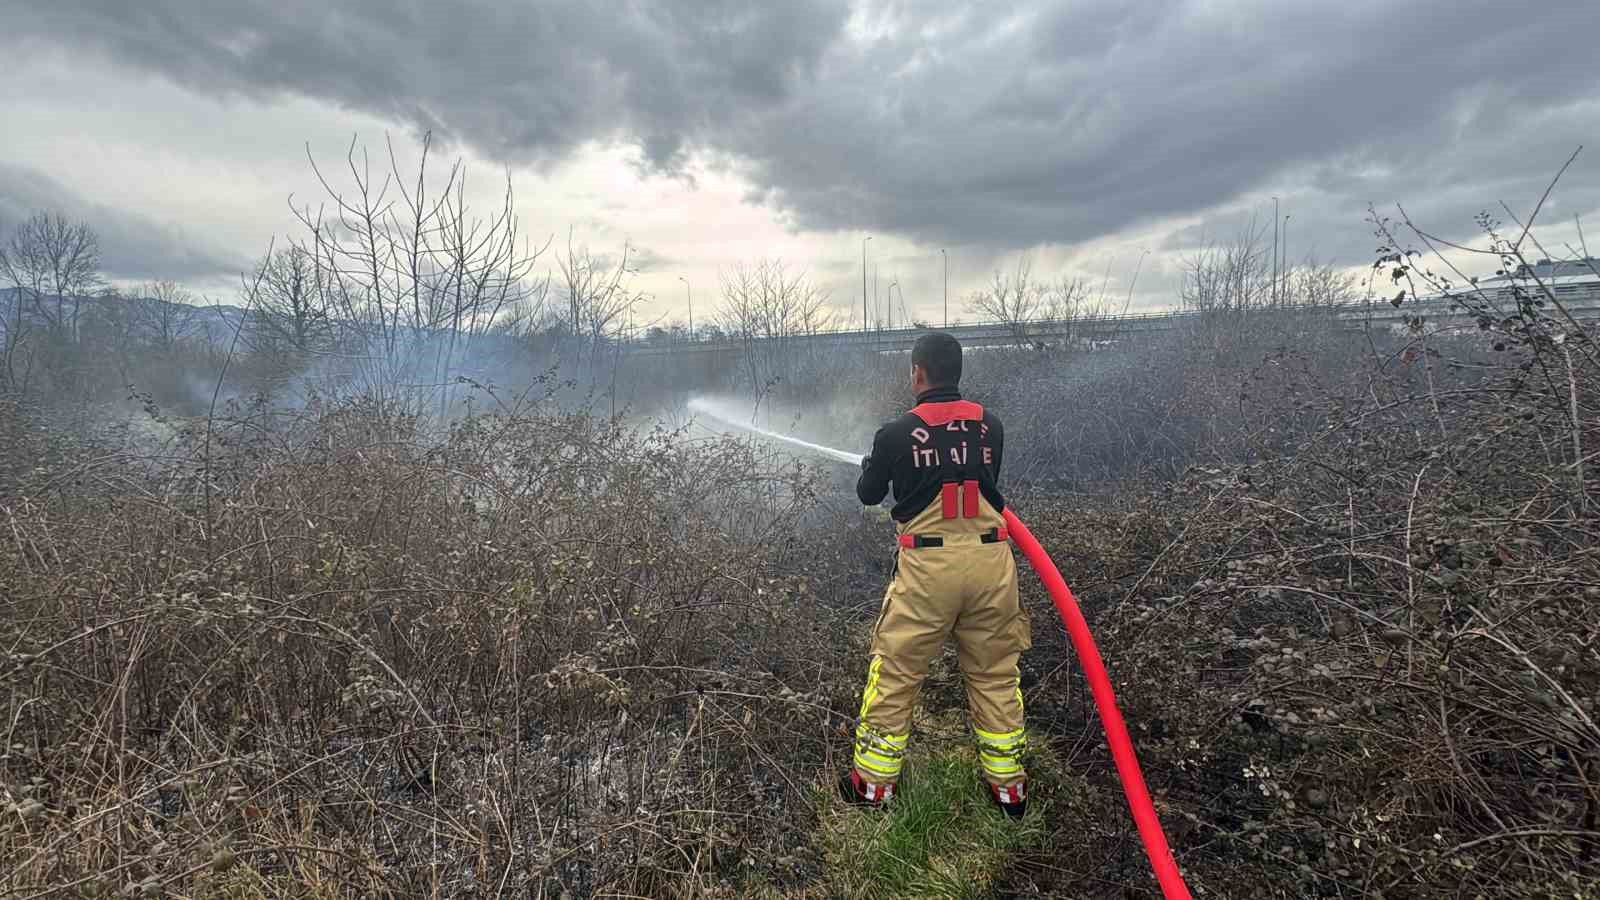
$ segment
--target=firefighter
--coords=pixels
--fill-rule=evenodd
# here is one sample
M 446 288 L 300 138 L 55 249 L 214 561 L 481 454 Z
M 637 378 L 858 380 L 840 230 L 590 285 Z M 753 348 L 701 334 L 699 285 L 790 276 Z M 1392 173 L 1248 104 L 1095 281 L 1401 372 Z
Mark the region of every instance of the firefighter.
M 1004 445 L 1000 420 L 959 393 L 963 349 L 955 337 L 935 331 L 918 339 L 912 351 L 910 378 L 918 405 L 877 431 L 870 455 L 864 458 L 856 492 L 863 505 L 880 504 L 892 486 L 898 537 L 896 571 L 883 599 L 871 639 L 869 668 L 855 736 L 853 766 L 839 784 L 846 801 L 875 806 L 893 798 L 909 740 L 912 712 L 931 661 L 952 634 L 956 639 L 979 756 L 989 796 L 1008 815 L 1020 819 L 1026 807 L 1026 776 L 1021 759 L 1026 743 L 1018 663 L 1021 652 L 1031 646 L 1031 623 L 1019 604 L 1017 570 L 1002 517 L 1004 502 L 997 485 Z

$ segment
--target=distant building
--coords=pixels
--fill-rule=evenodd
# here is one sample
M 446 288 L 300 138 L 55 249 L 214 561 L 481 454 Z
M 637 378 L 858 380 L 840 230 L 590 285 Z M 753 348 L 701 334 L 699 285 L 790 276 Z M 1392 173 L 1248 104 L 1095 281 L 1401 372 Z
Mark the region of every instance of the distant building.
M 1536 283 L 1541 284 L 1564 304 L 1570 301 L 1588 303 L 1600 301 L 1600 259 L 1590 257 L 1572 260 L 1557 260 L 1541 259 L 1532 264 L 1523 264 L 1516 270 L 1479 279 L 1477 285 L 1479 290 L 1494 300 L 1515 303 L 1515 291 L 1520 287 L 1524 293 L 1537 297 L 1542 293 Z
M 1600 259 L 1588 257 L 1574 260 L 1559 260 L 1539 259 L 1533 265 L 1523 264 L 1513 272 L 1480 279 L 1479 285 L 1485 287 L 1497 282 L 1507 282 L 1517 279 L 1537 278 L 1546 282 L 1553 279 L 1582 278 L 1593 280 L 1600 279 Z

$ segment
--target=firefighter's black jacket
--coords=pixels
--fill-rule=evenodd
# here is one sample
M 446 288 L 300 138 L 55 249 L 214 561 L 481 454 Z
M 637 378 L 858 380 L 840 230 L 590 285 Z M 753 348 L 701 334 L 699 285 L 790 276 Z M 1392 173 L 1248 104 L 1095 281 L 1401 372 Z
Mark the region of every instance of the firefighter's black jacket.
M 895 503 L 890 513 L 897 522 L 909 521 L 939 498 L 944 483 L 976 479 L 984 496 L 997 512 L 1004 510 L 1004 501 L 997 487 L 1003 447 L 1003 430 L 999 419 L 984 409 L 981 421 L 929 424 L 913 410 L 882 426 L 875 434 L 871 454 L 864 459 L 857 487 L 858 499 L 867 506 L 881 503 L 892 486 Z M 932 388 L 917 396 L 918 410 L 940 409 L 935 405 L 962 401 L 957 388 Z

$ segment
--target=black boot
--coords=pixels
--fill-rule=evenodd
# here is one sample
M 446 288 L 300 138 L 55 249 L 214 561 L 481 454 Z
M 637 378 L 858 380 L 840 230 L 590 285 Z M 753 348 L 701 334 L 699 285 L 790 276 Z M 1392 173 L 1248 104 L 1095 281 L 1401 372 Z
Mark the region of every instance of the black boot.
M 1011 819 L 1021 819 L 1026 812 L 1026 782 L 1022 781 L 1008 786 L 988 785 L 990 800 Z

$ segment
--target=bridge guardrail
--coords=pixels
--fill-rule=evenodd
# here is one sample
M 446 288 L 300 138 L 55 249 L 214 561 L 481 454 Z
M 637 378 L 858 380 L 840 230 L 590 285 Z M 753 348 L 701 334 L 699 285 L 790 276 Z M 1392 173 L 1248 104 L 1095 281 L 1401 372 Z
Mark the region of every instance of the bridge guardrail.
M 1189 310 L 1175 310 L 1166 312 L 1067 320 L 1038 320 L 1026 323 L 1022 334 L 1004 323 L 979 323 L 955 325 L 939 329 L 967 342 L 1045 340 L 1066 336 L 1103 337 L 1121 332 L 1168 330 L 1184 322 L 1201 320 L 1209 313 Z M 665 344 L 628 346 L 623 351 L 635 355 L 668 355 L 676 353 L 729 353 L 774 342 L 835 347 L 859 347 L 882 350 L 908 347 L 929 328 L 917 326 L 863 331 L 826 331 L 780 337 L 703 341 L 681 341 Z M 1282 315 L 1331 313 L 1345 321 L 1401 324 L 1418 315 L 1429 317 L 1443 313 L 1469 322 L 1473 314 L 1460 309 L 1458 303 L 1444 297 L 1407 302 L 1397 309 L 1382 300 L 1366 301 L 1336 307 L 1300 305 L 1262 311 Z M 1572 312 L 1600 312 L 1600 283 L 1553 286 L 1555 294 Z M 1508 289 L 1487 289 L 1492 299 L 1504 301 L 1510 298 L 1499 294 Z

